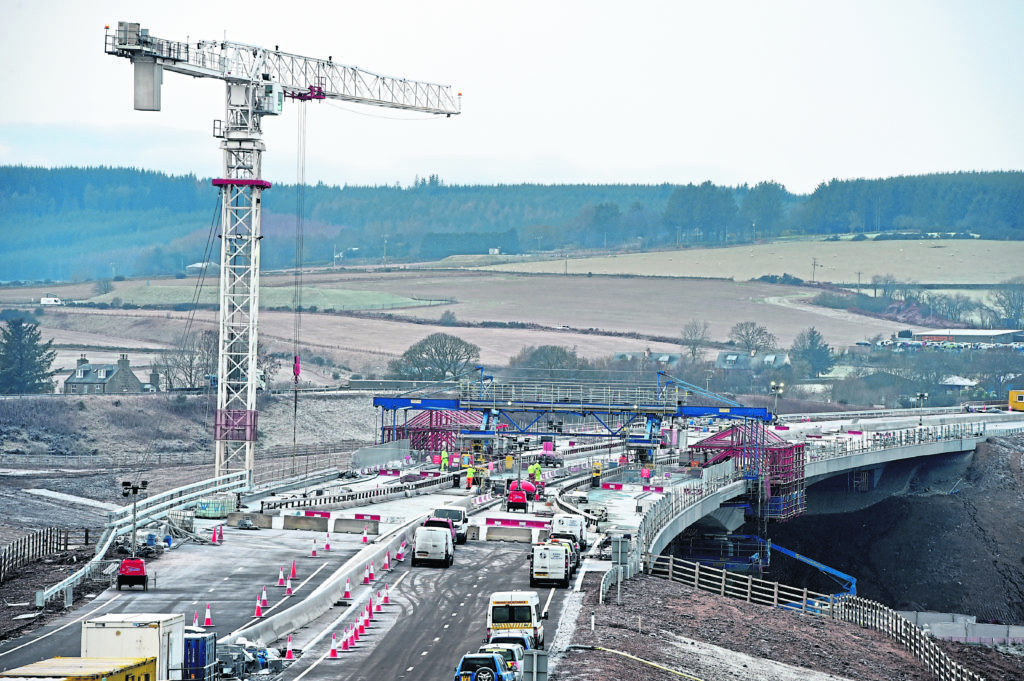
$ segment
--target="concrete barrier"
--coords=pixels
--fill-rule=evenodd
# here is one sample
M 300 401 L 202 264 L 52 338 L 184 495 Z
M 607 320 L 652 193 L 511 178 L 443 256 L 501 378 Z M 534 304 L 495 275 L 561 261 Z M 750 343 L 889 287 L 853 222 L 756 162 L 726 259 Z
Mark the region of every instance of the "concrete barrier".
M 321 517 L 317 517 L 297 516 L 292 515 L 283 517 L 283 529 L 288 530 L 302 530 L 322 532 L 327 532 L 329 519 Z
M 486 529 L 486 541 L 508 541 L 524 543 L 530 543 L 534 541 L 534 530 L 530 528 L 518 527 L 488 526 Z
M 361 534 L 365 528 L 368 535 L 380 535 L 379 529 L 380 521 L 376 520 L 348 518 L 335 518 L 332 531 L 339 533 L 348 533 Z
M 274 517 L 258 513 L 232 512 L 228 514 L 226 523 L 227 527 L 237 527 L 239 520 L 246 518 L 250 519 L 255 526 L 264 529 L 271 529 L 273 518 Z
M 260 640 L 270 645 L 305 626 L 330 610 L 343 597 L 346 579 L 356 588 L 346 612 L 353 617 L 363 609 L 370 596 L 387 580 L 387 574 L 378 568 L 376 582 L 368 589 L 361 587 L 365 567 L 371 560 L 378 566 L 382 565 L 385 554 L 389 551 L 393 557 L 403 542 L 407 542 L 410 547 L 418 520 L 403 526 L 389 534 L 385 540 L 365 548 L 339 568 L 322 584 L 295 605 L 262 620 L 232 636 L 227 636 L 219 642 L 225 645 L 235 643 L 241 638 L 252 640 Z

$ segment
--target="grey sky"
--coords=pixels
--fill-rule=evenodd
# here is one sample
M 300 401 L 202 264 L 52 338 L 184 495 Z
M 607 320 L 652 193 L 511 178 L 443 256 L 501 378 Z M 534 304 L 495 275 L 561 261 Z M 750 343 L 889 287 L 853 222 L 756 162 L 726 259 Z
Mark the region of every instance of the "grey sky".
M 830 178 L 875 177 L 938 171 L 1024 169 L 1024 40 L 1024 1 L 691 2 L 452 2 L 448 1 L 306 2 L 73 2 L 0 0 L 3 105 L 0 109 L 0 164 L 125 165 L 205 176 L 220 175 L 220 151 L 210 133 L 212 119 L 222 118 L 223 84 L 165 73 L 162 113 L 133 111 L 129 62 L 103 54 L 103 25 L 136 20 L 158 37 L 192 41 L 222 37 L 359 66 L 379 73 L 449 84 L 462 93 L 464 115 L 446 120 L 356 105 L 310 104 L 306 178 L 331 184 L 410 183 L 414 177 L 437 173 L 448 183 L 680 183 L 711 180 L 724 185 L 773 179 L 804 193 Z M 265 177 L 276 182 L 295 181 L 297 105 L 288 103 L 284 115 L 266 122 Z

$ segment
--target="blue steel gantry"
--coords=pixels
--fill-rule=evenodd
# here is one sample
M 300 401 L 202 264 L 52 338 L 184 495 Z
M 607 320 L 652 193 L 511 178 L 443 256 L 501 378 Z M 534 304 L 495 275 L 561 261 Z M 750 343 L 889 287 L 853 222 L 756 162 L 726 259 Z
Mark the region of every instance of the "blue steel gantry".
M 383 410 L 381 425 L 381 442 L 393 441 L 411 411 L 474 411 L 483 415 L 480 430 L 463 430 L 461 434 L 471 437 L 494 437 L 498 435 L 572 435 L 576 437 L 606 437 L 628 438 L 631 447 L 657 446 L 661 423 L 670 418 L 692 419 L 701 418 L 751 419 L 770 423 L 773 417 L 767 409 L 748 407 L 670 376 L 664 372 L 658 372 L 656 385 L 597 384 L 574 382 L 543 383 L 529 382 L 497 382 L 478 366 L 479 376 L 472 379 L 465 377 L 457 382 L 441 382 L 393 397 L 374 397 L 373 404 Z M 725 405 L 691 405 L 686 403 L 695 398 L 700 401 L 719 402 Z M 575 422 L 567 427 L 558 417 L 572 416 Z M 406 418 L 398 420 L 403 411 Z

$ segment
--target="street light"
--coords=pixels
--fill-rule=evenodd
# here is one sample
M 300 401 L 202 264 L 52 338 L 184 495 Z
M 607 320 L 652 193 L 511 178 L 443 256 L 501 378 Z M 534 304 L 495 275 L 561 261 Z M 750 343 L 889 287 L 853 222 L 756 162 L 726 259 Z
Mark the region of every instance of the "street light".
M 923 410 L 923 404 L 928 398 L 928 393 L 924 392 L 918 392 L 916 396 L 918 401 L 918 408 Z M 923 426 L 923 414 L 919 414 L 919 426 Z
M 123 481 L 121 484 L 123 497 L 132 497 L 132 524 L 131 547 L 131 554 L 132 558 L 136 558 L 136 540 L 137 530 L 136 526 L 137 516 L 137 498 L 140 493 L 144 493 L 148 488 L 148 480 L 143 480 L 137 485 L 129 481 Z
M 777 411 L 779 395 L 784 391 L 784 382 L 779 382 L 771 381 L 770 387 L 770 391 L 774 394 L 774 404 L 773 413 L 777 415 Z

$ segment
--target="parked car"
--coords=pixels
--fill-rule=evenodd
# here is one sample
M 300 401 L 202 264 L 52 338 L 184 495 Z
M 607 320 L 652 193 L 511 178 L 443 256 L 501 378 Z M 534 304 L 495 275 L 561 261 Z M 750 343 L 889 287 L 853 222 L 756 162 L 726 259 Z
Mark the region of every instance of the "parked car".
M 448 529 L 452 536 L 452 541 L 456 543 L 458 535 L 456 528 L 452 521 L 448 518 L 431 516 L 425 519 L 421 525 L 423 527 L 436 527 Z
M 544 648 L 530 634 L 523 632 L 506 632 L 504 633 L 496 633 L 485 640 L 485 645 L 502 644 L 513 644 L 521 646 L 526 650 Z
M 525 655 L 524 649 L 520 644 L 497 643 L 485 645 L 477 651 L 483 653 L 495 653 L 501 655 L 513 670 L 515 672 L 517 681 L 522 681 L 523 675 L 523 662 Z
M 500 654 L 492 653 L 470 653 L 464 655 L 455 669 L 454 681 L 515 681 L 515 673 Z
M 444 506 L 434 510 L 431 517 L 440 518 L 447 518 L 452 522 L 456 530 L 456 543 L 460 543 L 464 544 L 467 540 L 468 536 L 469 520 L 466 508 L 459 506 Z

